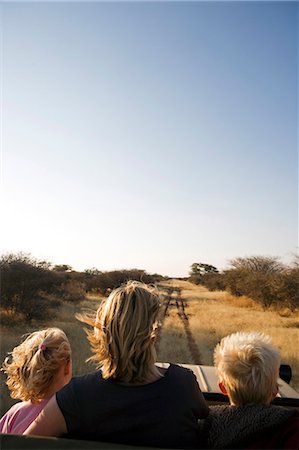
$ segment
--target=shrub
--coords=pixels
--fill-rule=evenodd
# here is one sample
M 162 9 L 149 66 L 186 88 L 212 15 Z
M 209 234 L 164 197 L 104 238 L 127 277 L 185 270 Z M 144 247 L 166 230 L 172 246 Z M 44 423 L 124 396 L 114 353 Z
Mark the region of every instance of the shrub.
M 120 270 L 109 271 L 105 272 L 101 272 L 94 268 L 85 271 L 85 275 L 84 279 L 86 286 L 86 290 L 96 290 L 105 295 L 109 291 L 119 286 L 129 280 L 134 280 L 141 281 L 145 283 L 154 283 L 164 278 L 160 275 L 156 274 L 155 275 L 151 275 L 147 273 L 143 270 L 138 269 Z
M 59 292 L 62 300 L 67 301 L 73 301 L 77 302 L 83 300 L 85 297 L 86 290 L 85 288 L 85 284 L 79 281 L 73 279 L 69 279 L 64 282 L 59 288 L 58 292 Z
M 299 308 L 299 267 L 294 267 L 288 269 L 281 275 L 277 291 L 277 302 L 286 306 L 292 310 Z
M 298 272 L 298 268 L 290 269 L 283 265 L 278 258 L 272 257 L 255 256 L 244 258 L 237 258 L 231 261 L 232 268 L 225 271 L 226 288 L 234 295 L 240 296 L 244 295 L 251 298 L 259 303 L 265 308 L 278 303 L 290 305 L 294 308 L 297 302 L 298 307 L 298 288 L 299 281 Z
M 201 283 L 205 286 L 211 291 L 221 290 L 225 290 L 226 286 L 226 282 L 225 279 L 224 274 L 220 273 L 208 273 L 201 277 Z
M 50 293 L 54 292 L 57 281 L 55 274 L 49 270 L 49 262 L 35 260 L 30 254 L 17 253 L 19 254 L 10 254 L 2 256 L 0 260 L 1 280 L 1 306 L 8 309 L 25 314 L 27 319 L 40 317 L 50 305 L 43 297 L 42 292 Z
M 272 305 L 277 305 L 281 308 L 286 307 L 294 310 L 299 307 L 299 259 L 297 256 L 294 263 L 291 267 L 286 266 L 280 262 L 279 258 L 263 256 L 254 256 L 243 258 L 235 258 L 230 262 L 231 268 L 226 270 L 222 273 L 217 273 L 214 266 L 202 264 L 192 264 L 190 281 L 196 284 L 202 284 L 211 290 L 226 290 L 236 297 L 246 296 L 257 302 L 264 308 L 268 308 Z

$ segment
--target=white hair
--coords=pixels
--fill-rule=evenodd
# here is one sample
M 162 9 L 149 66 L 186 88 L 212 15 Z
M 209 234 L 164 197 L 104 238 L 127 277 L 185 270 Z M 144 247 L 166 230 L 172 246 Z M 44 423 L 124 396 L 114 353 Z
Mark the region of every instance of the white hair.
M 214 362 L 218 373 L 219 381 L 224 384 L 231 402 L 236 405 L 255 404 L 266 404 L 270 402 L 277 390 L 277 382 L 279 374 L 280 358 L 279 350 L 273 345 L 269 336 L 259 332 L 238 332 L 223 338 L 220 343 L 216 346 L 214 353 Z

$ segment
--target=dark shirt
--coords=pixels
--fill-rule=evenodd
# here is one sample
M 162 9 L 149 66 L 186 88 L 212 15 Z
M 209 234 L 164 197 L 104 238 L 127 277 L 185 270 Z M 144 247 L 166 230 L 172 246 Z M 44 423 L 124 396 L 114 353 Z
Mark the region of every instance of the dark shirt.
M 70 383 L 56 394 L 57 403 L 65 419 L 69 437 L 134 445 L 180 448 L 197 448 L 199 443 L 198 426 L 198 419 L 205 417 L 208 413 L 208 409 L 195 377 L 191 370 L 171 364 L 163 377 L 152 383 L 143 385 L 124 385 L 108 379 L 103 379 L 100 371 L 73 378 Z

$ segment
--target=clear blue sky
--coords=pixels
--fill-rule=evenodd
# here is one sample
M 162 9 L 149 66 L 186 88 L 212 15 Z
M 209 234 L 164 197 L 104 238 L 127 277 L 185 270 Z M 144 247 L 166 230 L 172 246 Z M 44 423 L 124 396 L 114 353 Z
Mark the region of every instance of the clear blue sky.
M 273 2 L 182 2 L 2 3 L 2 127 L 1 252 L 23 251 L 56 264 L 65 263 L 78 270 L 94 267 L 103 270 L 134 267 L 171 276 L 186 276 L 192 262 L 206 262 L 223 269 L 236 256 L 275 255 L 288 262 L 298 249 L 298 2 Z

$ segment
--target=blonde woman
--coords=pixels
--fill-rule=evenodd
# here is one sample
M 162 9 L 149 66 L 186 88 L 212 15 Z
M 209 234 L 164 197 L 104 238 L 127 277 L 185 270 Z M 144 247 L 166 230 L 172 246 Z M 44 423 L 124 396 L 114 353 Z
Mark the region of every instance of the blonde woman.
M 71 357 L 71 350 L 69 342 L 64 332 L 57 328 L 48 328 L 31 334 L 19 345 L 14 348 L 9 357 L 5 359 L 4 363 L 1 370 L 6 374 L 7 378 L 6 384 L 11 392 L 11 397 L 22 401 L 12 406 L 8 412 L 4 415 L 0 421 L 0 432 L 5 433 L 22 434 L 30 424 L 39 414 L 49 401 L 53 394 L 70 381 L 72 368 Z
M 280 361 L 279 350 L 271 342 L 270 337 L 258 332 L 238 332 L 224 338 L 216 347 L 214 353 L 214 359 L 219 379 L 219 386 L 223 393 L 229 397 L 230 406 L 212 406 L 204 427 L 208 437 L 206 448 L 270 449 L 299 449 L 299 413 L 295 410 L 290 410 L 269 404 L 277 396 Z
M 159 309 L 159 298 L 153 289 L 139 282 L 131 281 L 111 292 L 108 298 L 102 303 L 93 319 L 81 316 L 80 320 L 92 326 L 88 336 L 94 355 L 92 359 L 97 362 L 99 370 L 84 376 L 73 378 L 71 382 L 53 397 L 36 421 L 27 429 L 26 434 L 58 436 L 66 434 L 71 437 L 132 445 L 141 445 L 177 448 L 194 448 L 199 446 L 198 420 L 208 415 L 208 409 L 195 377 L 191 371 L 171 364 L 168 369 L 162 369 L 156 366 L 155 340 L 157 332 Z

